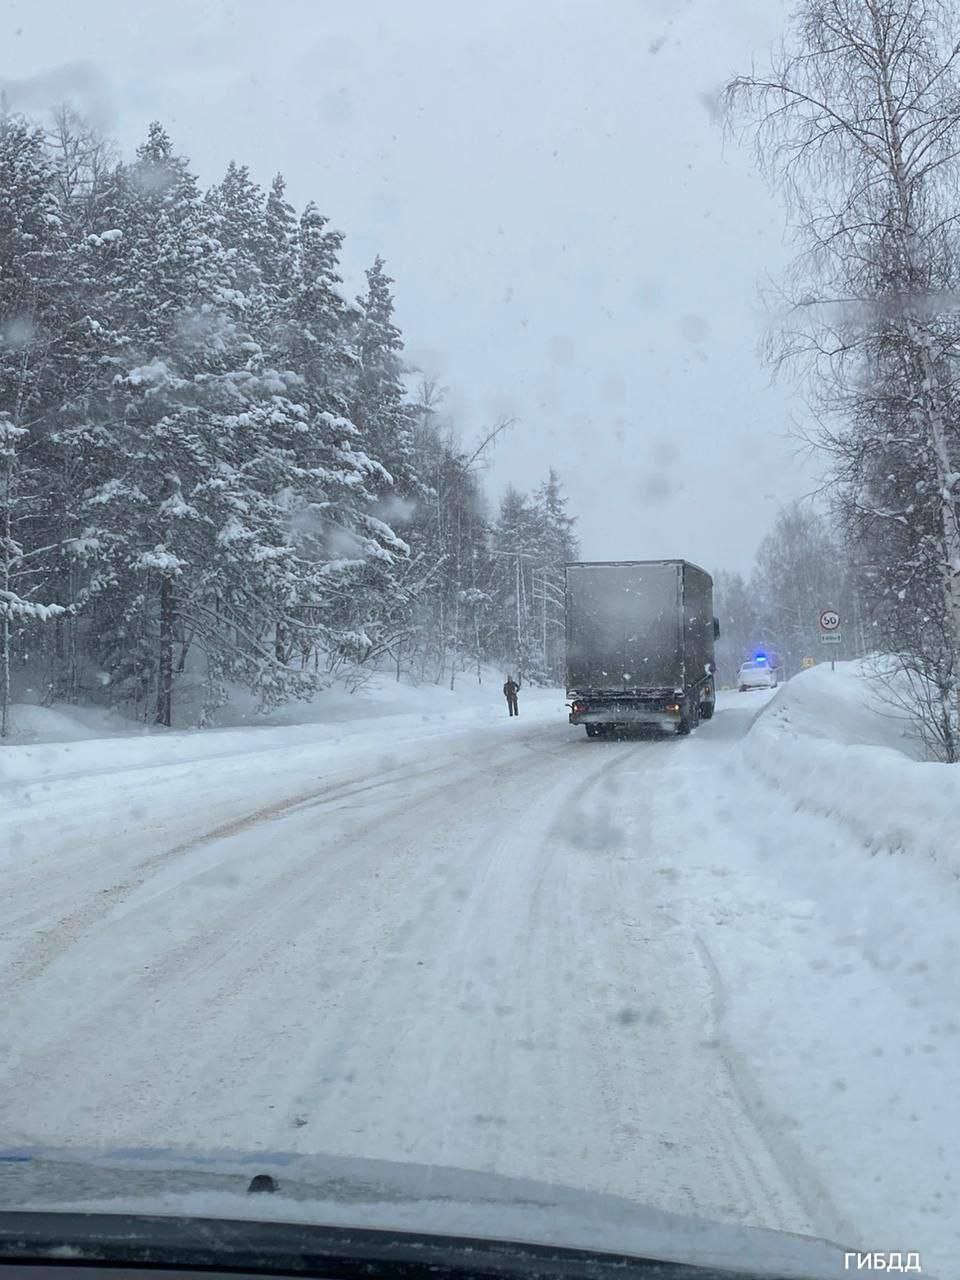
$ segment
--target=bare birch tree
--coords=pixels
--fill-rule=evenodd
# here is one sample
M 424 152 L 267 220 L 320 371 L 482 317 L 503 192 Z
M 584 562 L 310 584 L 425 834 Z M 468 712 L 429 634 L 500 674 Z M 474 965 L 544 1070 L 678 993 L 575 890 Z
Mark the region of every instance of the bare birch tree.
M 933 534 L 929 549 L 946 643 L 937 673 L 951 730 L 946 755 L 956 760 L 960 741 L 960 542 L 956 364 L 958 353 L 957 278 L 958 160 L 960 153 L 960 51 L 953 8 L 939 0 L 802 0 L 793 14 L 790 36 L 765 72 L 736 77 L 725 89 L 729 121 L 752 130 L 762 168 L 789 199 L 799 253 L 784 288 L 782 322 L 769 354 L 776 360 L 795 359 L 808 374 L 823 426 L 817 441 L 835 458 L 837 478 L 862 516 L 861 530 L 895 520 L 926 524 Z M 884 461 L 905 445 L 911 448 L 909 486 Z M 874 482 L 879 472 L 888 478 L 886 494 Z

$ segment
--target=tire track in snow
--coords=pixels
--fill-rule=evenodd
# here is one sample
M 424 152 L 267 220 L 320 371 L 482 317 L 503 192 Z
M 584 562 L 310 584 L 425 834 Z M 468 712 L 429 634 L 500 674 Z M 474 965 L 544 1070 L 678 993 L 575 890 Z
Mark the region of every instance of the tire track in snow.
M 744 1113 L 751 1117 L 770 1154 L 806 1209 L 813 1230 L 825 1238 L 836 1240 L 852 1240 L 857 1235 L 851 1223 L 843 1218 L 822 1181 L 796 1145 L 773 1124 L 751 1072 L 725 1030 L 727 1001 L 725 987 L 717 965 L 707 945 L 700 934 L 695 932 L 693 936 L 705 969 L 710 979 L 714 1009 L 715 1036 L 726 1066 L 732 1089 Z
M 579 742 L 577 765 L 591 765 L 585 778 L 579 768 L 573 784 L 562 778 L 539 799 L 538 807 L 484 851 L 486 867 L 473 886 L 455 943 L 449 949 L 455 961 L 448 980 L 461 1005 L 483 1020 L 484 1038 L 492 1042 L 488 1052 L 464 1061 L 444 1047 L 427 1062 L 428 1091 L 441 1094 L 445 1078 L 465 1069 L 476 1093 L 492 1100 L 482 1120 L 492 1126 L 485 1145 L 489 1166 L 522 1174 L 531 1171 L 519 1159 L 503 1115 L 536 1107 L 541 1122 L 531 1125 L 531 1137 L 539 1140 L 538 1171 L 552 1181 L 569 1177 L 569 1167 L 544 1145 L 544 1136 L 553 1134 L 580 1085 L 575 1064 L 565 1064 L 562 1026 L 566 979 L 557 973 L 559 956 L 552 955 L 542 932 L 560 924 L 548 898 L 556 891 L 549 878 L 569 845 L 570 823 L 583 819 L 589 798 L 642 752 L 642 744 L 605 743 L 597 753 L 594 743 Z M 508 914 L 507 935 L 492 939 L 486 923 L 505 901 Z M 491 947 L 504 949 L 506 956 L 490 957 Z M 576 965 L 576 956 L 570 953 L 561 963 Z M 532 1088 L 529 1070 L 532 1066 L 537 1078 Z M 446 1156 L 457 1159 L 455 1145 Z M 543 999 L 552 986 L 554 999 Z

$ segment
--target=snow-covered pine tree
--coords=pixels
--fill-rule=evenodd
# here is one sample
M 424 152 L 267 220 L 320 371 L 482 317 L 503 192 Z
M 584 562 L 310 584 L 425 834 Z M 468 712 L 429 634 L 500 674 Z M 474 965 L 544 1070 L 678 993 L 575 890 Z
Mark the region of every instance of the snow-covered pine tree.
M 240 166 L 230 160 L 224 179 L 207 194 L 207 204 L 215 213 L 214 225 L 218 241 L 227 251 L 231 266 L 234 285 L 246 301 L 257 296 L 260 288 L 261 264 L 264 256 L 265 224 L 265 204 L 263 192 L 252 180 L 246 166 Z
M 532 496 L 523 495 L 511 488 L 504 494 L 493 538 L 494 571 L 492 593 L 495 603 L 491 615 L 494 631 L 488 643 L 501 662 L 518 669 L 529 679 L 545 683 L 560 683 L 564 675 L 564 564 L 580 554 L 574 531 L 575 520 L 568 513 L 559 475 L 551 468 L 547 478 Z
M 273 179 L 266 201 L 260 263 L 262 278 L 278 310 L 288 309 L 295 295 L 298 264 L 297 255 L 298 228 L 295 211 L 286 199 L 286 185 L 282 174 L 277 174 Z
M 247 321 L 255 330 L 265 367 L 291 370 L 298 367 L 296 352 L 302 341 L 302 325 L 298 324 L 294 313 L 298 291 L 298 226 L 295 212 L 285 198 L 285 182 L 279 173 L 274 178 L 266 198 L 259 232 L 248 238 L 256 247 L 256 260 L 259 277 L 259 297 L 254 316 Z
M 510 486 L 502 497 L 491 550 L 495 562 L 494 577 L 491 592 L 494 602 L 491 619 L 490 650 L 517 678 L 543 678 L 541 643 L 534 621 L 533 606 L 533 572 L 542 559 L 538 546 L 539 522 L 536 508 L 529 497 Z
M 122 369 L 127 335 L 115 329 L 110 284 L 122 235 L 113 220 L 121 178 L 119 168 L 110 166 L 114 153 L 112 145 L 69 109 L 63 108 L 56 114 L 52 150 L 53 188 L 57 198 L 65 242 L 61 283 L 62 312 L 70 317 L 57 348 L 60 398 L 42 442 L 42 464 L 49 493 L 56 493 L 49 519 L 36 529 L 56 555 L 45 574 L 49 591 L 70 607 L 50 631 L 32 651 L 32 663 L 48 697 L 75 702 L 91 690 L 85 640 L 91 626 L 88 604 L 110 589 L 113 579 L 110 551 L 114 541 L 109 526 L 101 525 L 97 508 L 86 506 L 89 495 L 115 473 L 115 459 L 123 447 L 115 438 L 106 404 L 113 377 Z
M 534 498 L 537 524 L 537 545 L 533 552 L 539 553 L 540 563 L 533 566 L 532 573 L 534 627 L 539 633 L 543 678 L 550 684 L 562 684 L 565 656 L 564 564 L 577 558 L 578 546 L 574 531 L 576 519 L 568 514 L 566 497 L 563 493 L 559 474 L 551 467 L 546 481 L 539 487 Z
M 421 495 L 413 464 L 414 436 L 413 413 L 407 401 L 403 383 L 402 336 L 394 320 L 393 280 L 386 274 L 384 261 L 378 256 L 366 272 L 367 288 L 357 299 L 359 314 L 353 333 L 355 367 L 350 404 L 351 416 L 362 432 L 366 446 L 382 463 L 391 476 L 393 493 L 412 500 Z
M 301 215 L 298 228 L 298 276 L 291 308 L 290 355 L 295 367 L 308 378 L 314 394 L 322 397 L 328 410 L 343 413 L 349 412 L 349 396 L 347 388 L 347 370 L 350 364 L 346 338 L 348 306 L 341 290 L 342 278 L 339 273 L 340 254 L 344 237 L 342 232 L 329 228 L 327 219 L 311 201 Z
M 391 527 L 387 502 L 393 482 L 361 428 L 349 415 L 355 361 L 349 334 L 355 311 L 340 292 L 339 256 L 343 234 L 328 229 L 326 220 L 311 203 L 301 216 L 298 233 L 298 266 L 283 350 L 298 376 L 297 401 L 306 418 L 295 445 L 300 478 L 290 493 L 292 527 L 298 552 L 313 569 L 312 601 L 303 615 L 303 624 L 313 630 L 315 656 L 333 666 L 365 663 L 389 651 L 396 635 L 403 630 L 409 604 L 403 569 L 409 548 Z M 274 201 L 275 227 L 283 232 L 281 188 Z
M 75 350 L 88 328 L 73 310 L 66 272 L 67 243 L 42 134 L 18 117 L 0 115 L 0 735 L 6 735 L 14 645 L 27 649 L 33 628 L 64 611 L 60 602 L 45 597 L 61 546 L 45 542 L 46 528 L 56 520 L 58 475 L 49 466 L 51 454 L 48 437 L 59 410 L 75 385 Z
M 232 533 L 220 532 L 224 545 L 232 544 L 235 550 L 250 544 L 250 537 L 237 538 L 236 512 L 242 511 L 247 522 L 255 513 L 261 525 L 273 528 L 275 547 L 287 540 L 281 531 L 283 520 L 275 504 L 284 503 L 295 468 L 296 439 L 303 428 L 303 410 L 288 393 L 296 381 L 292 374 L 282 375 L 273 367 L 272 359 L 281 349 L 276 330 L 288 321 L 282 310 L 290 305 L 290 293 L 281 305 L 272 286 L 274 242 L 268 228 L 269 214 L 262 190 L 251 180 L 248 169 L 231 161 L 222 182 L 207 194 L 207 204 L 214 212 L 217 238 L 227 254 L 227 266 L 233 287 L 245 377 L 236 376 L 231 386 L 237 403 L 224 405 L 224 426 L 220 470 L 215 483 L 221 497 L 228 487 L 234 489 L 230 511 L 224 514 Z M 275 617 L 273 644 L 274 658 L 282 669 L 293 655 L 290 623 Z M 258 602 L 257 611 L 245 620 L 252 633 L 259 636 L 280 603 Z M 296 558 L 290 555 L 282 608 L 295 605 L 298 597 Z M 282 671 L 266 678 L 278 697 L 285 682 Z M 221 682 L 231 664 L 208 658 L 208 666 L 217 668 L 217 680 Z M 257 599 L 257 574 L 253 574 L 251 603 Z M 288 245 L 289 270 L 292 281 L 292 245 Z M 231 485 L 223 484 L 228 473 Z
M 154 122 L 134 164 L 118 174 L 111 213 L 121 237 L 112 275 L 110 306 L 114 322 L 124 336 L 124 358 L 111 387 L 107 416 L 117 425 L 111 434 L 112 451 L 101 481 L 88 496 L 88 508 L 95 509 L 112 534 L 114 591 L 100 601 L 91 640 L 116 695 L 133 697 L 141 716 L 149 714 L 148 698 L 157 723 L 171 724 L 177 636 L 184 642 L 180 612 L 184 571 L 195 561 L 204 538 L 204 514 L 184 496 L 212 469 L 195 393 L 197 378 L 213 372 L 224 341 L 219 308 L 222 292 L 230 288 L 224 253 L 214 236 L 187 162 L 175 154 L 166 132 Z
M 113 570 L 116 589 L 99 604 L 95 633 L 100 659 L 111 680 L 147 714 L 150 695 L 157 723 L 171 724 L 174 685 L 193 646 L 206 660 L 209 702 L 216 702 L 228 680 L 243 681 L 269 702 L 305 688 L 307 676 L 288 668 L 275 649 L 277 622 L 295 602 L 302 575 L 289 539 L 285 496 L 293 464 L 291 441 L 304 427 L 304 411 L 288 394 L 297 380 L 260 367 L 258 348 L 244 327 L 250 299 L 258 289 L 254 250 L 244 241 L 239 251 L 226 250 L 214 233 L 230 217 L 239 235 L 244 216 L 226 200 L 218 210 L 200 199 L 195 180 L 159 125 L 154 125 L 133 166 L 124 173 L 117 215 L 122 233 L 113 281 L 112 307 L 128 328 L 126 368 L 114 380 L 109 408 L 118 449 L 111 474 L 88 496 L 88 506 L 100 509 L 114 536 Z M 245 196 L 248 217 L 255 198 L 241 171 L 235 170 L 231 188 Z

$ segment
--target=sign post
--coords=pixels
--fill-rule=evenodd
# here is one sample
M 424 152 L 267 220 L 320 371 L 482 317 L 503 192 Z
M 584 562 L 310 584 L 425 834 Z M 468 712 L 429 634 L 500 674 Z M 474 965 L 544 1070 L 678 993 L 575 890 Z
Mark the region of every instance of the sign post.
M 828 609 L 821 610 L 818 621 L 821 644 L 837 645 L 841 643 L 840 616 L 836 609 Z M 834 652 L 831 652 L 831 671 L 835 671 L 835 659 Z

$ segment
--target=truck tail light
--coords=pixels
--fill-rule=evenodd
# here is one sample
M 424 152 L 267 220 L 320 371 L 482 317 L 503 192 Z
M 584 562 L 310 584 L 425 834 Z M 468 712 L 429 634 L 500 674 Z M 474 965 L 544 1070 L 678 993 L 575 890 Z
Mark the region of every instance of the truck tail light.
M 577 701 L 572 704 L 572 708 L 573 712 L 578 714 L 587 711 L 588 708 L 586 703 Z
M 680 707 L 678 703 L 670 703 L 666 705 L 666 711 L 672 713 L 676 713 L 680 711 Z

